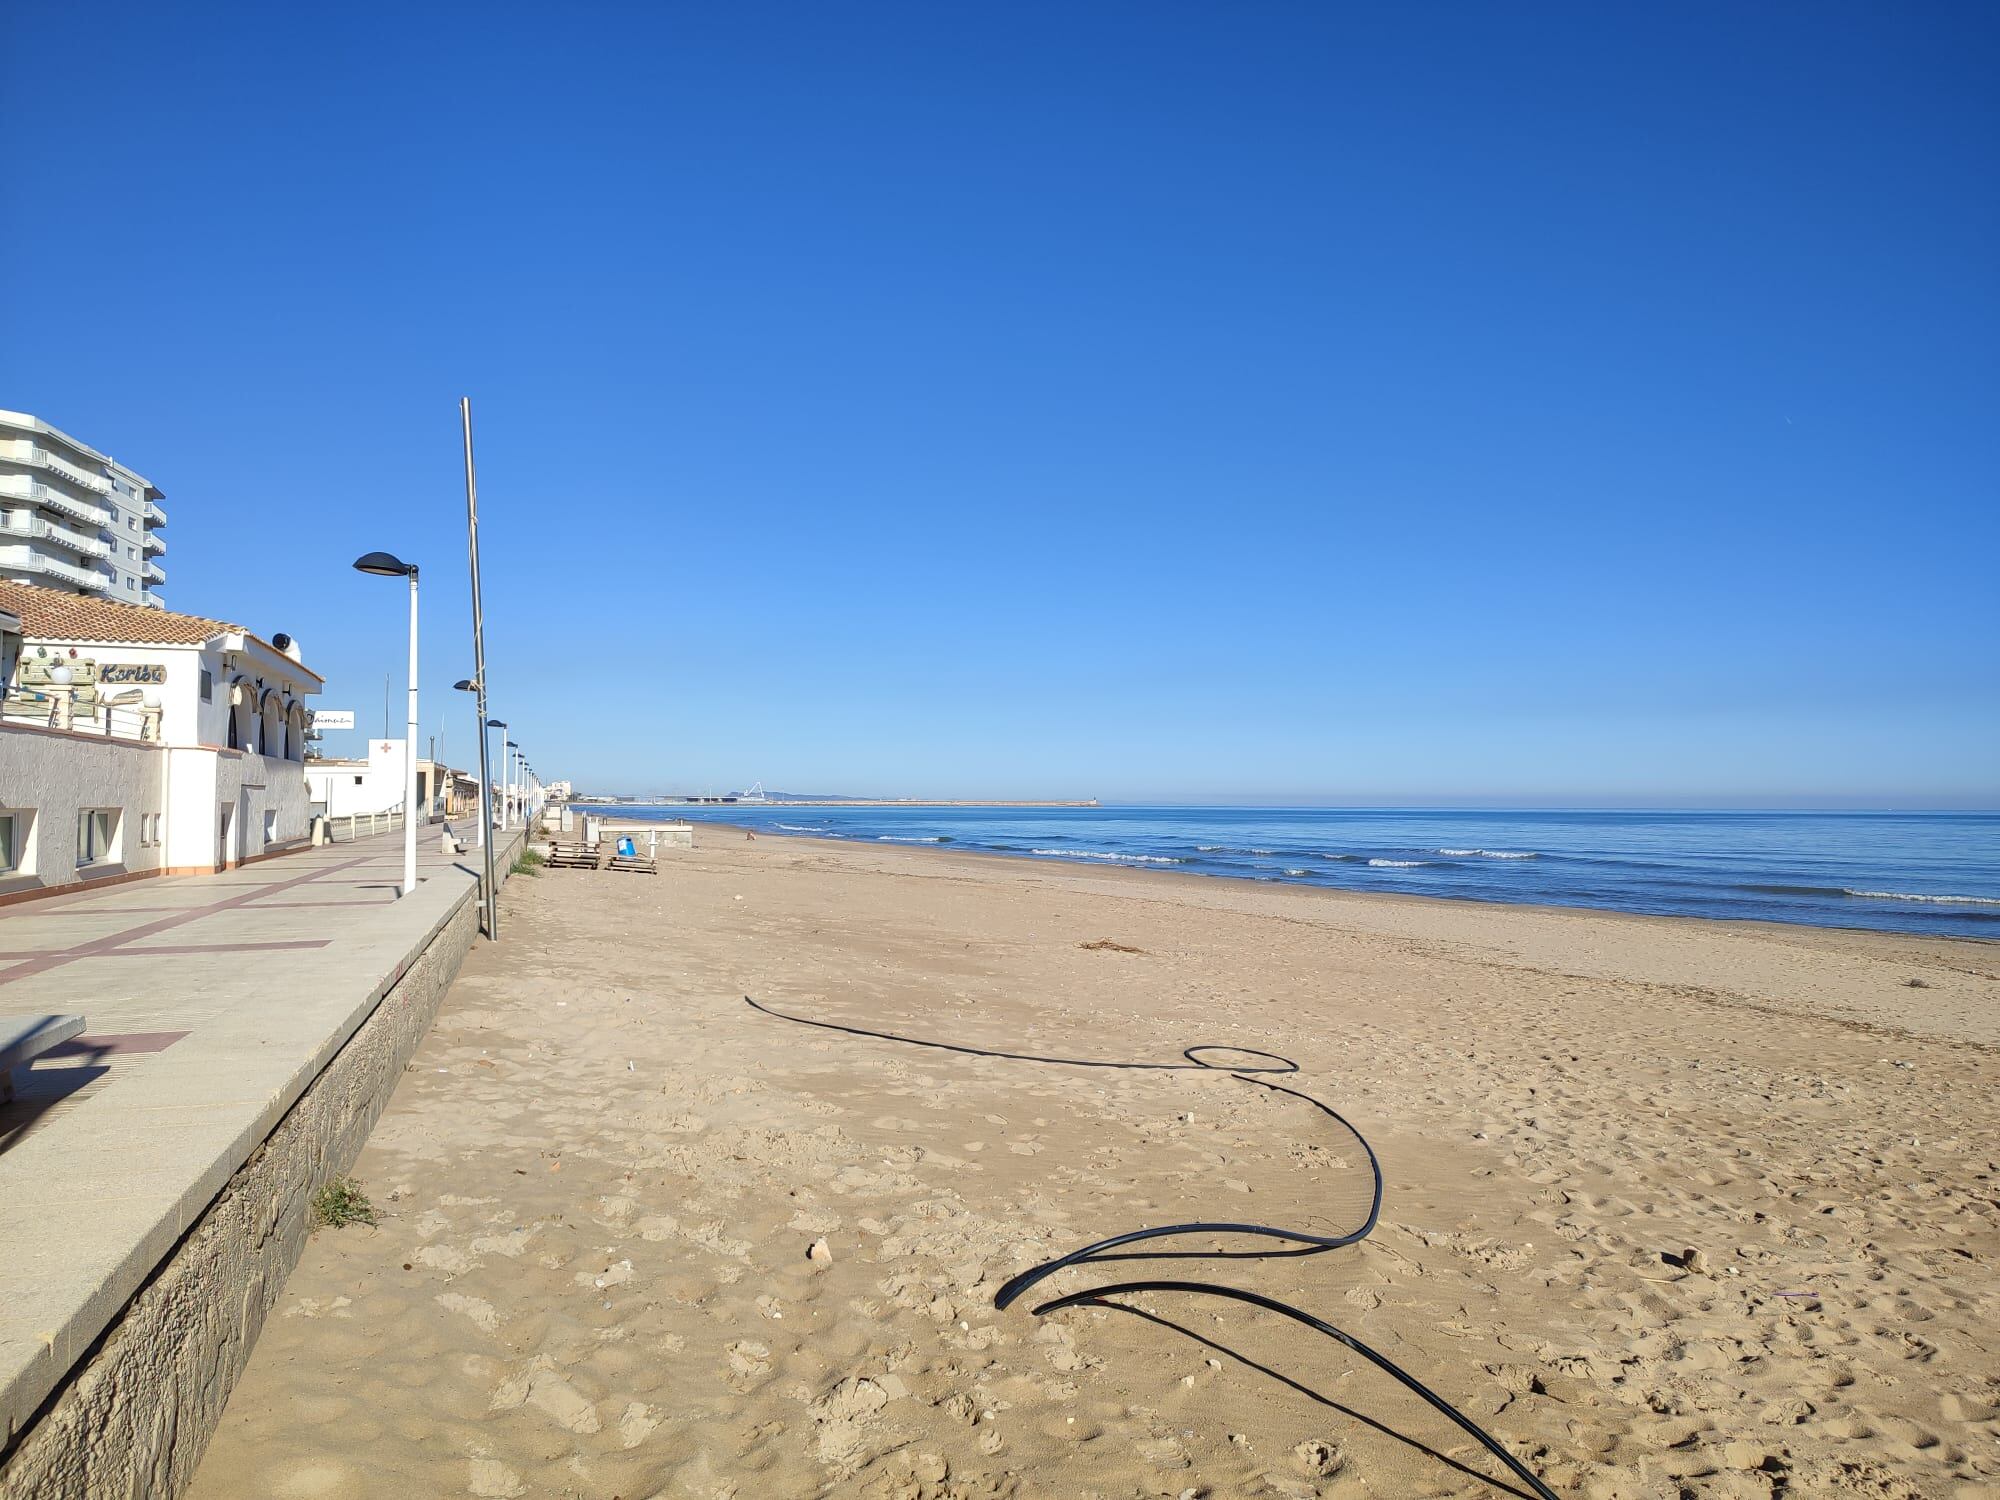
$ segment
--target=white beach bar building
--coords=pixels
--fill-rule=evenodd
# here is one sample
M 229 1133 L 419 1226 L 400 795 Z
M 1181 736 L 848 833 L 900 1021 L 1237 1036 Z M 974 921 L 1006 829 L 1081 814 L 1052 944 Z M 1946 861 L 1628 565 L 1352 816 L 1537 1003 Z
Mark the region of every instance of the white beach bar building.
M 207 873 L 305 846 L 309 834 L 304 761 L 305 698 L 320 692 L 321 679 L 301 663 L 296 645 L 281 634 L 268 641 L 231 622 L 10 582 L 0 582 L 0 667 L 7 688 L 0 702 L 0 903 L 65 887 L 167 874 Z
M 308 762 L 305 768 L 309 799 L 315 811 L 335 820 L 400 813 L 406 796 L 406 739 L 371 739 L 367 758 L 323 758 Z

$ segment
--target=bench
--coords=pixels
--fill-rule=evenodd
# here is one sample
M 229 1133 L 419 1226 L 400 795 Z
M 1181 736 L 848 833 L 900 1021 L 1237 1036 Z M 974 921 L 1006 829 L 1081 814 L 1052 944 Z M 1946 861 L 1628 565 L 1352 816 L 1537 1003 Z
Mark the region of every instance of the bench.
M 17 1066 L 24 1067 L 36 1057 L 84 1031 L 86 1020 L 82 1015 L 37 1015 L 0 1017 L 0 1105 L 9 1102 L 14 1098 L 12 1071 Z
M 545 858 L 545 865 L 550 868 L 585 868 L 594 870 L 599 867 L 602 848 L 601 842 L 596 844 L 554 842 Z
M 614 854 L 609 863 L 608 870 L 658 875 L 656 858 L 648 854 L 635 853 L 631 855 Z

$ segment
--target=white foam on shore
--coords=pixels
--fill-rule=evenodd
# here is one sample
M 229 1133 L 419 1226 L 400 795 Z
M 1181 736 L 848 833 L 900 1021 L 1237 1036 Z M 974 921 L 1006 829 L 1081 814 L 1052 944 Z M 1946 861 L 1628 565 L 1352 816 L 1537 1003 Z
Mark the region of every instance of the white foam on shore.
M 1441 855 L 1452 857 L 1476 857 L 1507 860 L 1532 859 L 1539 857 L 1536 851 L 1498 851 L 1475 848 L 1465 849 L 1443 848 L 1435 851 Z
M 1186 861 L 1175 857 L 1126 854 L 1107 851 L 1036 848 L 1029 851 L 1036 855 L 1132 863 L 1179 864 Z
M 1995 898 L 1948 894 L 1929 894 L 1843 889 L 1843 894 L 1853 898 L 1906 901 L 1941 904 L 1959 904 L 2000 906 L 2000 898 Z

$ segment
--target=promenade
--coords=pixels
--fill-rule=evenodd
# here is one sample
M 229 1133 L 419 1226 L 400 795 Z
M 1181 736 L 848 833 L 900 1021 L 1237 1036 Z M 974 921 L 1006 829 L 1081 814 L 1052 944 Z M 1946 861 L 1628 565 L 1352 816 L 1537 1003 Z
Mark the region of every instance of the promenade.
M 399 900 L 403 856 L 400 832 L 310 850 L 207 877 L 145 880 L 0 909 L 0 1013 L 82 1013 L 85 1033 L 16 1075 L 17 1096 L 0 1117 L 0 1385 L 0 1495 L 14 1492 L 16 1445 L 48 1401 L 315 1081 L 449 925 L 455 936 L 435 988 L 447 983 L 474 925 L 480 850 L 450 858 L 432 828 L 421 830 L 418 891 Z M 309 1158 L 341 1166 L 335 1137 L 383 1101 L 344 1083 L 350 1093 Z M 246 1348 L 262 1314 L 231 1310 Z M 260 1237 L 302 1235 L 303 1227 L 276 1222 L 261 1226 Z M 502 878 L 520 835 L 499 835 Z

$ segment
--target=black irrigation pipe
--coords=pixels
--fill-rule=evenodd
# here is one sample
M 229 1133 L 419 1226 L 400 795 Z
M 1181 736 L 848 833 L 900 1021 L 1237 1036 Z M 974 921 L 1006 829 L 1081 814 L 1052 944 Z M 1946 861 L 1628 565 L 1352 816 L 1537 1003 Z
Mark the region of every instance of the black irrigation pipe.
M 744 996 L 745 1003 L 765 1016 L 849 1035 L 973 1056 L 1056 1065 L 1138 1071 L 1215 1071 L 1312 1105 L 1352 1134 L 1365 1152 L 1372 1178 L 1371 1203 L 1364 1221 L 1356 1230 L 1331 1236 L 1266 1225 L 1228 1222 L 1195 1222 L 1141 1229 L 1109 1237 L 1028 1269 L 1009 1280 L 995 1296 L 995 1307 L 1002 1310 L 1036 1284 L 1064 1269 L 1098 1259 L 1143 1258 L 1147 1256 L 1106 1256 L 1104 1252 L 1143 1241 L 1193 1234 L 1240 1234 L 1299 1242 L 1298 1250 L 1261 1252 L 1272 1257 L 1317 1254 L 1357 1243 L 1370 1234 L 1379 1220 L 1384 1184 L 1379 1160 L 1365 1137 L 1339 1113 L 1315 1097 L 1249 1075 L 1298 1073 L 1298 1063 L 1276 1054 L 1221 1044 L 1186 1048 L 1181 1062 L 1139 1062 L 1058 1057 L 1005 1051 L 925 1039 L 791 1015 Z M 1475 1439 L 1541 1500 L 1559 1500 L 1552 1490 L 1496 1440 L 1441 1397 L 1383 1355 L 1341 1329 L 1302 1310 L 1246 1290 L 1212 1283 L 1165 1280 L 1122 1283 L 1063 1295 L 1032 1309 L 1039 1316 L 1082 1305 L 1119 1306 L 1104 1299 L 1123 1294 L 1166 1292 L 1225 1297 L 1278 1313 L 1337 1341 L 1383 1370 Z M 1230 1052 L 1265 1060 L 1265 1066 L 1230 1067 L 1204 1061 L 1201 1053 Z M 1210 1259 L 1206 1252 L 1156 1252 L 1162 1256 L 1189 1255 Z M 1244 1258 L 1217 1251 L 1217 1258 Z

